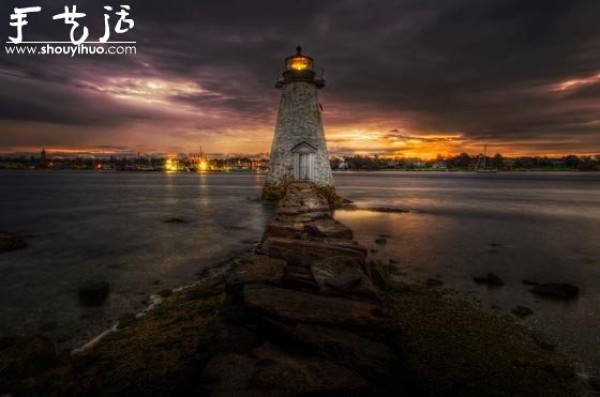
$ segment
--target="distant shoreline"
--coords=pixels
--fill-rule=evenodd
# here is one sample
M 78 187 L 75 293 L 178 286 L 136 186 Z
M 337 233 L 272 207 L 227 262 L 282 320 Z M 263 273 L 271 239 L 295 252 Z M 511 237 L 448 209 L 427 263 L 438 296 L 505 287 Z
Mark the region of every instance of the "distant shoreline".
M 349 170 L 333 170 L 333 172 L 365 172 L 379 171 L 392 172 L 428 172 L 445 173 L 450 172 L 454 173 L 458 172 L 469 173 L 474 173 L 478 172 L 474 170 L 462 169 L 353 169 Z M 576 169 L 514 169 L 512 170 L 498 170 L 493 172 L 498 173 L 533 172 L 572 172 L 581 173 L 596 172 L 600 171 L 600 170 L 589 170 L 584 171 Z
M 0 168 L 0 171 L 27 172 L 34 172 L 38 171 L 49 172 L 61 172 L 68 171 L 98 173 L 152 173 L 175 174 L 231 174 L 235 175 L 244 174 L 262 174 L 266 171 L 247 170 L 225 171 L 205 171 L 199 172 L 169 171 L 155 170 L 151 171 L 137 170 L 105 170 L 83 169 L 68 168 L 60 169 L 47 169 L 37 168 L 33 169 L 19 168 Z M 371 172 L 399 172 L 416 173 L 420 172 L 431 173 L 479 173 L 475 170 L 461 169 L 391 169 L 383 168 L 381 169 L 353 169 L 343 170 L 335 169 L 331 172 L 338 173 Z M 599 173 L 600 169 L 596 170 L 560 169 L 514 169 L 510 170 L 495 170 L 490 173 L 550 173 L 554 172 L 563 173 Z

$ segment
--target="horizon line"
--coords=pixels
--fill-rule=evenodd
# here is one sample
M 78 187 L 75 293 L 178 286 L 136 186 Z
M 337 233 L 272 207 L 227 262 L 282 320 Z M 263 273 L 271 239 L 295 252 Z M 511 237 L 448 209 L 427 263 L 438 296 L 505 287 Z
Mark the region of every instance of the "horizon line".
M 153 156 L 195 155 L 199 152 L 190 151 L 168 152 L 161 151 L 147 152 L 131 150 L 131 151 L 110 152 L 78 151 L 44 149 L 48 155 L 75 156 L 90 156 L 94 157 L 107 156 L 138 156 L 142 157 Z M 328 157 L 347 157 L 360 156 L 369 157 L 378 156 L 384 158 L 411 158 L 425 160 L 435 160 L 437 156 L 407 155 L 393 155 L 381 153 L 341 153 L 329 150 Z M 572 155 L 579 156 L 599 156 L 600 152 L 567 152 L 569 153 L 533 154 L 508 154 L 496 153 L 505 158 L 530 157 L 545 157 L 549 158 L 558 157 L 566 157 Z M 269 156 L 270 152 L 203 152 L 205 155 L 230 157 L 228 156 Z M 6 152 L 0 151 L 0 157 L 4 157 L 14 155 L 39 155 L 41 151 L 18 151 Z M 456 157 L 466 153 L 471 157 L 482 155 L 484 153 L 470 153 L 466 151 L 444 155 L 439 154 L 444 160 L 452 157 Z M 492 159 L 496 154 L 486 156 Z

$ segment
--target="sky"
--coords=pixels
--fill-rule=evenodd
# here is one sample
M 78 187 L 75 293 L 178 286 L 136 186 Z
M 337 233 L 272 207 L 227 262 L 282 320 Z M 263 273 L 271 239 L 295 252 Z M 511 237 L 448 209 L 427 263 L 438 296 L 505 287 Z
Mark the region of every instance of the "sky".
M 466 152 L 477 155 L 487 144 L 488 154 L 531 155 L 599 154 L 600 146 L 600 0 L 338 0 L 275 0 L 179 0 L 175 1 L 133 0 L 113 3 L 109 0 L 28 1 L 2 0 L 0 31 L 4 37 L 15 36 L 16 28 L 8 25 L 14 7 L 41 6 L 43 11 L 28 16 L 29 25 L 22 29 L 27 41 L 69 40 L 70 26 L 51 18 L 67 5 L 87 14 L 80 22 L 88 27 L 92 41 L 104 34 L 103 6 L 130 5 L 135 27 L 120 36 L 113 31 L 111 40 L 137 40 L 137 55 L 115 56 L 52 56 L 7 54 L 5 49 L 0 56 L 0 153 L 42 150 L 99 153 L 147 152 L 152 154 L 202 151 L 215 154 L 269 153 L 281 92 L 274 88 L 286 56 L 293 55 L 298 44 L 315 60 L 316 68 L 324 70 L 327 86 L 319 92 L 329 150 L 332 155 L 370 154 L 428 158 Z M 111 25 L 119 18 L 112 15 Z

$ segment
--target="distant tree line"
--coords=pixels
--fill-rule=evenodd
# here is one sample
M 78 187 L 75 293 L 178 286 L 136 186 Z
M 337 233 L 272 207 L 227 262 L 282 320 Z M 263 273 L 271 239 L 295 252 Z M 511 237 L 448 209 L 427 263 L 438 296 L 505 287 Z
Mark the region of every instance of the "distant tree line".
M 439 155 L 434 159 L 426 159 L 415 158 L 357 155 L 331 158 L 330 162 L 333 169 L 366 170 L 399 169 L 412 170 L 416 169 L 465 170 L 472 170 L 485 164 L 486 168 L 501 170 L 567 170 L 596 171 L 600 170 L 600 154 L 593 156 L 586 155 L 578 156 L 573 154 L 561 157 L 533 156 L 505 157 L 499 153 L 492 156 L 485 156 L 485 163 L 482 155 L 472 156 L 464 152 L 457 155 L 445 157 Z
M 73 157 L 63 156 L 28 156 L 21 155 L 17 156 L 6 156 L 0 157 L 0 168 L 9 169 L 94 169 L 99 164 L 110 164 L 117 169 L 125 169 L 126 167 L 145 166 L 157 167 L 164 165 L 166 159 L 142 156 L 118 157 L 112 156 L 104 158 L 94 158 L 90 156 L 81 157 L 77 156 Z
M 147 155 L 140 155 L 96 157 L 87 156 L 83 157 L 71 157 L 36 155 L 27 156 L 21 155 L 5 155 L 0 157 L 0 169 L 95 169 L 100 165 L 110 165 L 112 169 L 121 170 L 128 170 L 142 167 L 160 169 L 165 166 L 167 157 L 155 157 Z M 470 170 L 483 166 L 483 156 L 472 156 L 464 152 L 457 155 L 444 157 L 439 155 L 434 159 L 425 159 L 400 157 L 355 155 L 342 157 L 331 157 L 330 162 L 333 169 L 366 170 L 400 169 L 405 170 Z M 600 171 L 600 154 L 592 156 L 586 155 L 580 156 L 572 154 L 561 157 L 533 156 L 505 157 L 499 153 L 492 156 L 485 156 L 485 167 L 500 170 L 567 170 Z M 215 158 L 208 160 L 211 167 L 219 168 L 226 167 L 268 167 L 268 159 L 256 160 L 249 157 L 240 156 L 225 158 Z M 181 164 L 190 164 L 195 161 L 193 157 L 177 158 Z
M 8 155 L 0 156 L 0 169 L 60 169 L 91 170 L 109 166 L 110 169 L 119 170 L 134 170 L 142 168 L 159 170 L 164 168 L 169 157 L 161 156 L 140 155 L 116 156 L 72 156 L 74 157 L 65 156 L 43 155 L 33 155 L 29 156 L 21 155 Z M 250 157 L 238 156 L 221 159 L 206 159 L 210 166 L 215 168 L 232 167 L 240 167 L 247 168 L 259 166 L 265 167 L 269 165 L 267 160 L 254 160 Z M 176 156 L 177 162 L 185 166 L 193 164 L 198 161 L 197 157 L 191 156 Z

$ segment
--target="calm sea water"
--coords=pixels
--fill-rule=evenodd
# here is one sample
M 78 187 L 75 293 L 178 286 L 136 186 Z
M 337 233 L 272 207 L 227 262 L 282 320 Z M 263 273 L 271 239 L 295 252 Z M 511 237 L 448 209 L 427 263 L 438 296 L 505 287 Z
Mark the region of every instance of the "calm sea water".
M 378 251 L 372 258 L 385 261 L 390 258 L 398 259 L 400 270 L 406 280 L 422 282 L 437 275 L 445 282 L 444 287 L 452 288 L 480 303 L 485 308 L 498 307 L 501 313 L 508 313 L 518 305 L 530 307 L 535 313 L 523 321 L 530 326 L 551 334 L 563 350 L 578 358 L 590 373 L 600 376 L 600 174 L 568 173 L 504 173 L 488 174 L 466 173 L 402 173 L 379 172 L 375 173 L 345 173 L 335 175 L 339 193 L 353 200 L 360 207 L 389 207 L 409 210 L 409 213 L 391 214 L 360 211 L 354 212 L 339 211 L 335 217 L 354 230 L 356 239 L 363 244 Z M 529 288 L 521 283 L 525 279 L 541 282 L 569 282 L 582 290 L 579 299 L 568 303 L 543 300 L 530 293 Z M 495 272 L 507 285 L 497 288 L 480 287 L 471 280 L 473 276 Z M 381 233 L 392 236 L 386 246 L 377 245 L 373 242 Z
M 111 325 L 120 315 L 141 310 L 152 292 L 192 282 L 199 270 L 254 246 L 274 208 L 257 201 L 264 179 L 256 174 L 185 174 L 65 172 L 0 172 L 0 230 L 29 235 L 28 249 L 1 254 L 0 335 L 43 331 L 60 341 L 59 346 L 69 348 Z M 495 174 L 392 172 L 345 172 L 334 175 L 338 191 L 362 207 L 388 207 L 407 209 L 410 213 L 387 213 L 338 211 L 335 216 L 354 230 L 357 241 L 379 252 L 370 255 L 376 260 L 397 259 L 402 278 L 419 283 L 437 275 L 445 284 L 487 307 L 498 306 L 503 314 L 520 304 L 533 308 L 534 314 L 522 322 L 551 334 L 565 350 L 581 360 L 588 371 L 600 376 L 600 178 L 600 174 L 566 173 L 499 173 Z M 547 301 L 534 297 L 520 281 L 526 279 L 544 282 L 568 282 L 581 287 L 581 298 L 569 303 Z M 108 280 L 112 288 L 107 304 L 97 309 L 78 306 L 78 287 L 94 280 Z M 471 277 L 491 271 L 497 273 L 507 284 L 503 287 L 492 289 L 474 284 Z M 381 233 L 392 236 L 384 247 L 373 242 Z M 164 223 L 175 216 L 189 221 L 184 224 Z
M 0 254 L 0 276 L 3 284 L 0 290 L 0 334 L 29 333 L 41 329 L 61 342 L 62 348 L 70 348 L 110 326 L 121 315 L 139 311 L 146 306 L 149 294 L 193 282 L 199 270 L 252 247 L 260 238 L 273 209 L 258 201 L 263 183 L 260 176 L 249 174 L 214 175 L 194 174 L 92 172 L 0 172 L 0 231 L 9 231 L 30 236 L 28 249 Z M 111 292 L 107 304 L 97 308 L 83 308 L 78 303 L 78 291 L 81 286 L 98 279 L 110 282 Z M 183 224 L 164 222 L 175 217 L 188 221 Z

